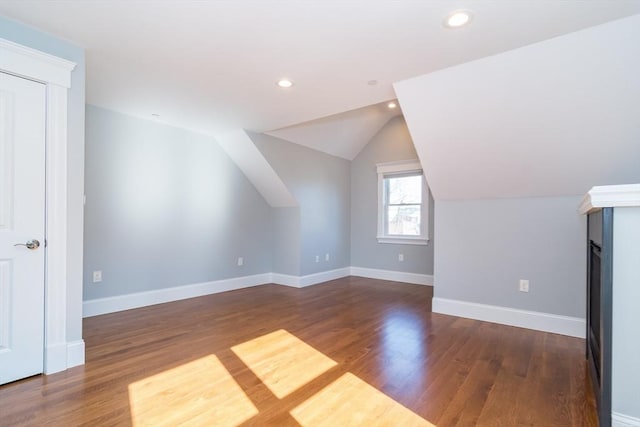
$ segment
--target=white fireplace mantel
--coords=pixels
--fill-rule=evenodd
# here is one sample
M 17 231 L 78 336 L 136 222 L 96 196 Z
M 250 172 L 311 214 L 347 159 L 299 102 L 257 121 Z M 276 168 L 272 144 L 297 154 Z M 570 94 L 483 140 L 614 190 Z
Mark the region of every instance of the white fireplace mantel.
M 606 207 L 640 207 L 640 184 L 629 184 L 625 185 L 594 186 L 584 197 L 579 207 L 580 214 L 588 214 Z

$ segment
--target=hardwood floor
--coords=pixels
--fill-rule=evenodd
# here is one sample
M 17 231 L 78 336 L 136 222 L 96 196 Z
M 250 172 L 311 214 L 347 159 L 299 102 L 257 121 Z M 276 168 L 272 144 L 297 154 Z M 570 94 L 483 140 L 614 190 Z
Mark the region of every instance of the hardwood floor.
M 87 364 L 55 375 L 34 377 L 0 387 L 0 426 L 29 425 L 76 426 L 181 425 L 263 425 L 344 426 L 348 425 L 431 426 L 597 426 L 593 398 L 588 382 L 583 340 L 431 313 L 431 287 L 350 277 L 302 289 L 268 285 L 84 319 Z

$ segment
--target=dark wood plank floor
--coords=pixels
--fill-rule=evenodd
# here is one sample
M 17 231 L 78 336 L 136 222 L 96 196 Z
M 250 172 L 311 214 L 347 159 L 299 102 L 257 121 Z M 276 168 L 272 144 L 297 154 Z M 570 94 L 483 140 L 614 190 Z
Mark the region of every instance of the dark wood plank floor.
M 313 419 L 335 420 L 348 414 L 375 417 L 379 425 L 417 425 L 422 421 L 440 426 L 596 426 L 594 400 L 587 382 L 583 340 L 431 313 L 431 287 L 350 277 L 303 289 L 267 285 L 85 319 L 86 364 L 55 375 L 34 377 L 0 387 L 0 425 L 109 426 L 176 424 L 209 425 L 309 425 Z M 253 362 L 242 353 L 256 341 L 256 350 L 264 351 L 265 363 Z M 311 397 L 323 392 L 327 399 L 326 407 Z M 278 348 L 277 338 L 287 337 L 287 348 Z M 359 418 L 350 425 L 371 425 L 365 418 Z M 211 380 L 206 379 L 207 371 L 216 373 Z M 306 360 L 295 360 L 297 353 Z M 278 387 L 285 392 L 278 398 Z

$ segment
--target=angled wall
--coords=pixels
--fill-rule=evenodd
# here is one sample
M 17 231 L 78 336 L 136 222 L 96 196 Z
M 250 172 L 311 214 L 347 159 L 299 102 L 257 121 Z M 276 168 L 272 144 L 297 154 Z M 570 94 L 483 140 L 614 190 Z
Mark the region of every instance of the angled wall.
M 640 78 L 640 15 L 637 15 L 401 82 L 394 85 L 412 136 L 436 200 L 462 200 L 504 197 L 536 197 L 582 195 L 594 185 L 632 183 L 640 180 L 640 168 L 636 167 L 640 154 Z
M 303 276 L 320 272 L 349 267 L 350 261 L 350 161 L 336 157 L 264 134 L 247 133 L 293 195 L 299 206 L 299 222 L 297 231 L 294 223 L 295 213 L 287 212 L 288 221 L 279 223 L 282 227 L 279 234 L 286 230 L 285 224 L 289 224 L 291 228 L 287 233 L 291 233 L 281 245 L 280 250 L 286 253 L 293 253 L 290 245 L 299 244 L 299 274 Z M 291 260 L 283 261 L 277 265 L 291 265 Z M 296 233 L 300 234 L 296 243 Z M 324 257 L 329 254 L 329 261 Z
M 435 290 L 434 311 L 503 322 L 580 336 L 584 334 L 586 225 L 576 211 L 580 198 L 591 186 L 640 182 L 640 143 L 640 78 L 640 16 L 634 16 L 397 83 L 395 88 L 436 202 L 435 234 L 438 239 L 434 262 Z M 530 293 L 518 292 L 519 279 L 530 279 Z
M 296 201 L 280 178 L 257 148 L 244 129 L 237 129 L 226 133 L 216 136 L 216 140 L 226 153 L 237 165 L 265 199 L 271 207 L 293 207 L 297 206 Z

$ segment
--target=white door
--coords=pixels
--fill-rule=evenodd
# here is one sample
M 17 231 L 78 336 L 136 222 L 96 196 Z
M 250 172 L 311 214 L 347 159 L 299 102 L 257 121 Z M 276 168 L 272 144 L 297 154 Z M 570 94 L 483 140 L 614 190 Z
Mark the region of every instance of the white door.
M 45 186 L 45 85 L 0 72 L 0 385 L 9 382 L 43 372 L 44 338 Z

